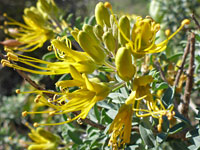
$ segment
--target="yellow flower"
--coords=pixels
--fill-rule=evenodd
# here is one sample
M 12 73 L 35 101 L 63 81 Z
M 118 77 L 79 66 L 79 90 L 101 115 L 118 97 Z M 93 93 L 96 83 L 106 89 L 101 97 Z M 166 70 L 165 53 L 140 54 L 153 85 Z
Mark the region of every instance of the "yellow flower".
M 146 99 L 148 101 L 152 101 L 153 99 L 152 95 L 150 91 L 150 85 L 149 85 L 153 80 L 152 76 L 148 75 L 140 77 L 136 77 L 133 82 L 133 86 L 132 91 L 130 95 L 126 101 L 127 106 L 128 104 L 132 104 L 134 108 L 134 106 L 136 101 L 141 101 L 139 100 Z
M 66 22 L 62 21 L 59 24 L 58 17 L 58 9 L 53 0 L 38 0 L 37 5 L 37 7 L 32 7 L 24 9 L 24 14 L 23 16 L 24 24 L 17 21 L 9 17 L 5 14 L 4 16 L 10 21 L 6 22 L 5 21 L 5 25 L 9 25 L 8 30 L 6 30 L 10 36 L 19 42 L 20 44 L 13 48 L 15 50 L 25 51 L 27 52 L 32 51 L 38 48 L 43 46 L 43 45 L 46 41 L 54 38 L 56 33 L 60 33 L 63 29 L 63 28 L 67 26 Z M 13 29 L 12 28 L 12 26 L 16 26 L 18 27 L 15 32 L 10 32 L 9 28 Z
M 54 109 L 53 111 L 35 112 L 24 112 L 22 116 L 26 116 L 27 114 L 40 113 L 48 113 L 51 115 L 63 114 L 67 114 L 71 112 L 75 112 L 80 111 L 80 114 L 79 114 L 75 117 L 64 122 L 48 124 L 36 124 L 36 126 L 39 125 L 58 125 L 70 122 L 77 119 L 85 119 L 90 110 L 97 102 L 102 100 L 106 98 L 110 91 L 110 89 L 106 84 L 101 82 L 96 78 L 87 79 L 89 78 L 84 74 L 81 75 L 73 66 L 70 66 L 70 72 L 73 79 L 74 80 L 70 80 L 60 81 L 56 83 L 56 86 L 60 87 L 62 92 L 61 93 L 57 92 L 57 93 L 45 91 L 36 91 L 33 93 L 39 93 L 42 95 L 42 93 L 47 93 L 56 94 L 55 97 L 58 96 L 57 98 L 50 100 L 46 99 L 44 96 L 41 96 L 39 101 L 50 107 Z M 70 87 L 75 87 L 73 86 L 79 87 L 79 89 L 72 92 L 66 91 L 66 89 Z M 22 92 L 25 93 L 30 93 L 28 92 Z
M 60 137 L 40 127 L 36 129 L 36 130 L 28 125 L 28 123 L 26 123 L 26 127 L 27 126 L 30 128 L 31 132 L 32 133 L 28 133 L 28 135 L 33 141 L 33 142 L 28 148 L 28 150 L 57 150 L 58 146 L 61 141 Z
M 25 24 L 23 24 L 5 15 L 8 18 L 9 22 L 6 22 L 6 25 L 14 25 L 20 27 L 17 29 L 17 33 L 12 34 L 12 32 L 10 33 L 8 32 L 9 35 L 14 38 L 21 43 L 21 45 L 17 47 L 15 47 L 15 49 L 23 51 L 32 51 L 38 48 L 43 46 L 44 43 L 48 40 L 53 38 L 54 37 L 54 33 L 49 23 L 44 17 L 35 7 L 30 7 L 32 8 L 26 8 L 24 11 L 24 15 L 23 17 Z
M 133 86 L 132 91 L 130 95 L 125 102 L 127 105 L 132 104 L 132 110 L 137 113 L 136 114 L 137 117 L 146 117 L 151 116 L 154 118 L 155 118 L 159 119 L 159 123 L 157 127 L 159 132 L 160 130 L 161 132 L 162 118 L 165 114 L 167 116 L 169 120 L 171 120 L 175 114 L 173 111 L 174 106 L 172 105 L 168 108 L 166 109 L 162 102 L 159 98 L 155 99 L 153 99 L 153 95 L 151 93 L 150 88 L 150 84 L 153 80 L 154 79 L 150 76 L 148 75 L 137 78 L 135 78 L 133 82 Z
M 118 146 L 119 148 L 121 144 L 129 143 L 130 142 L 131 130 L 132 117 L 133 113 L 131 106 L 132 105 L 127 105 L 125 104 L 121 106 L 118 112 L 118 113 L 112 123 L 108 131 L 110 133 L 112 133 L 112 135 L 109 141 L 109 146 L 111 145 L 113 150 L 118 149 Z
M 72 65 L 78 70 L 82 73 L 92 73 L 97 67 L 97 65 L 87 53 L 83 52 L 76 51 L 71 49 L 71 44 L 69 40 L 64 38 L 64 40 L 66 40 L 66 43 L 64 43 L 62 38 L 61 40 L 55 40 L 52 40 L 52 44 L 56 57 L 61 61 L 55 62 L 50 62 L 38 59 L 32 57 L 19 54 L 18 53 L 10 52 L 7 53 L 8 59 L 13 61 L 23 63 L 36 69 L 38 70 L 30 69 L 17 65 L 6 60 L 2 60 L 1 63 L 5 66 L 11 67 L 16 69 L 21 70 L 28 72 L 45 75 L 55 75 L 69 73 L 69 66 Z M 35 64 L 33 63 L 37 63 L 37 65 Z
M 152 18 L 148 16 L 144 19 L 142 17 L 138 16 L 135 21 L 130 38 L 129 39 L 129 35 L 127 35 L 127 28 L 121 26 L 127 26 L 127 21 L 126 19 L 122 20 L 120 20 L 120 23 L 118 23 L 116 17 L 114 17 L 115 22 L 117 25 L 120 32 L 120 33 L 127 42 L 131 48 L 133 54 L 137 57 L 142 56 L 145 54 L 153 53 L 157 53 L 165 50 L 167 46 L 168 41 L 183 28 L 185 24 L 189 24 L 190 22 L 190 20 L 186 19 L 182 21 L 181 25 L 173 34 L 169 35 L 168 33 L 167 38 L 167 39 L 157 44 L 156 43 L 156 34 L 160 29 L 160 24 L 157 24 Z M 107 4 L 109 3 L 107 2 L 103 5 L 105 6 L 109 6 L 110 7 L 106 7 L 110 9 L 112 15 L 114 16 L 114 14 L 111 7 Z M 121 22 L 123 21 L 126 21 L 126 23 Z M 171 32 L 166 32 L 169 33 Z

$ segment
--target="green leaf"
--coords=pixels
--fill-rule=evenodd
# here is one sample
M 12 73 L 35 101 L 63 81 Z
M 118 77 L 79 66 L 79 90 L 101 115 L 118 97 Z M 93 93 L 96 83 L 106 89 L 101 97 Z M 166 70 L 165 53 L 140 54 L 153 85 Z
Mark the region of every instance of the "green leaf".
M 174 118 L 181 120 L 186 123 L 186 124 L 190 126 L 191 124 L 189 120 L 182 115 L 177 111 L 175 111 L 175 115 Z
M 70 138 L 71 138 L 74 143 L 78 144 L 82 144 L 83 143 L 81 139 L 80 138 L 80 133 L 75 131 L 73 132 L 69 130 L 68 129 L 68 134 Z
M 174 95 L 174 88 L 170 87 L 165 91 L 165 92 L 162 98 L 162 101 L 166 107 L 167 109 L 169 105 L 172 104 Z
M 169 87 L 167 83 L 165 82 L 160 83 L 156 88 L 155 91 L 165 89 Z
M 140 125 L 139 126 L 139 131 L 142 138 L 146 146 L 147 144 L 148 148 L 152 148 L 155 147 L 156 144 L 155 141 L 156 140 L 151 129 L 151 125 L 148 119 L 149 118 L 144 118 Z
M 100 121 L 100 114 L 96 103 L 94 106 L 94 113 L 96 117 L 96 118 L 98 121 L 99 123 Z
M 47 53 L 41 58 L 44 60 L 53 59 L 51 58 L 56 58 L 54 51 Z
M 169 134 L 174 134 L 180 131 L 186 127 L 187 125 L 183 122 L 181 122 L 175 125 L 171 128 L 170 127 Z
M 198 41 L 200 41 L 200 35 L 199 34 L 195 34 L 195 39 Z
M 88 21 L 88 24 L 91 25 L 95 25 L 96 24 L 96 20 L 94 14 L 93 17 L 92 15 Z
M 184 56 L 183 55 L 182 51 L 181 53 L 176 54 L 168 58 L 170 62 L 173 62 L 177 60 L 180 56 Z

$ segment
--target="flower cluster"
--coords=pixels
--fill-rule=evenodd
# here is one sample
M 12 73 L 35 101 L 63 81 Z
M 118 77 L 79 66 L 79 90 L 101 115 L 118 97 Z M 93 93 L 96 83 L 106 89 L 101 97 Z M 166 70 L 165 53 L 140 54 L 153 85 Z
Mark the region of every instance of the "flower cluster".
M 52 110 L 37 112 L 23 112 L 22 115 L 41 113 L 47 113 L 50 115 L 68 114 L 72 112 L 76 113 L 75 118 L 70 118 L 65 122 L 46 124 L 35 123 L 34 126 L 45 125 L 58 125 L 70 122 L 74 120 L 85 119 L 93 106 L 100 101 L 105 100 L 109 93 L 113 92 L 115 88 L 130 85 L 130 94 L 126 101 L 123 102 L 118 113 L 112 123 L 108 132 L 112 134 L 109 143 L 116 150 L 121 144 L 130 143 L 132 116 L 135 115 L 141 118 L 150 116 L 159 120 L 157 127 L 158 131 L 161 131 L 163 116 L 167 116 L 170 121 L 174 115 L 173 106 L 166 108 L 163 104 L 159 97 L 152 94 L 151 85 L 154 79 L 151 75 L 142 75 L 138 73 L 139 68 L 136 62 L 148 54 L 161 52 L 166 49 L 168 41 L 183 28 L 185 24 L 190 24 L 188 19 L 182 21 L 181 25 L 174 34 L 170 34 L 170 30 L 166 30 L 166 40 L 156 44 L 156 34 L 161 26 L 148 16 L 144 19 L 138 15 L 132 23 L 128 16 L 122 16 L 118 18 L 113 12 L 111 4 L 107 2 L 105 3 L 99 2 L 96 6 L 95 11 L 96 25 L 84 24 L 81 30 L 76 28 L 71 30 L 71 34 L 76 42 L 80 45 L 81 51 L 74 50 L 70 40 L 66 37 L 59 37 L 51 41 L 50 49 L 53 50 L 58 61 L 54 62 L 49 62 L 14 52 L 10 49 L 6 48 L 8 60 L 4 59 L 1 62 L 3 66 L 7 66 L 16 69 L 37 74 L 50 75 L 71 74 L 72 80 L 57 81 L 56 86 L 60 88 L 59 92 L 37 90 L 30 92 L 24 92 L 16 91 L 19 93 L 36 93 L 37 95 L 35 102 L 41 102 L 53 109 Z M 38 2 L 37 8 L 26 9 L 24 19 L 27 25 L 23 25 L 11 19 L 10 24 L 18 25 L 22 27 L 14 37 L 24 44 L 17 49 L 24 49 L 32 50 L 42 45 L 47 39 L 51 39 L 51 33 L 60 31 L 54 30 L 47 25 L 52 17 L 54 11 L 56 11 L 56 7 L 52 1 L 47 1 L 44 5 L 42 0 Z M 121 79 L 121 83 L 110 75 L 113 81 L 103 82 L 90 74 L 100 71 L 108 72 L 110 74 L 117 74 Z M 70 91 L 71 87 L 76 87 L 74 91 Z M 18 65 L 18 62 L 25 65 L 22 66 Z M 48 94 L 53 95 L 52 97 L 48 97 Z M 48 8 L 51 4 L 53 8 Z

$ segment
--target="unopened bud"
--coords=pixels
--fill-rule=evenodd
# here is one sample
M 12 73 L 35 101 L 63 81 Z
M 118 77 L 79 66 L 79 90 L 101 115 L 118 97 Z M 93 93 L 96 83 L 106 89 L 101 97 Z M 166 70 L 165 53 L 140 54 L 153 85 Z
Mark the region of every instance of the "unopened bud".
M 123 45 L 124 47 L 125 45 L 127 42 L 127 41 L 124 37 L 124 36 L 128 39 L 130 39 L 130 22 L 127 16 L 122 16 L 119 20 L 119 26 L 120 30 L 119 35 L 119 43 Z M 121 33 L 122 32 L 124 33 Z
M 103 41 L 107 49 L 112 52 L 115 53 L 116 45 L 115 39 L 114 38 L 112 34 L 113 33 L 107 32 L 106 31 L 103 35 Z
M 46 130 L 44 130 L 44 129 L 39 127 L 39 128 L 36 129 L 36 132 L 49 141 L 54 142 L 58 141 L 58 139 L 61 139 L 59 137 Z
M 106 56 L 104 51 L 96 42 L 88 33 L 84 31 L 80 31 L 78 35 L 78 41 L 80 45 L 87 54 L 89 54 L 89 57 L 90 55 L 92 59 L 98 64 L 100 64 L 104 62 L 105 56 Z M 89 41 L 91 42 L 88 42 Z
M 96 5 L 95 10 L 95 16 L 97 23 L 98 24 L 102 26 L 103 28 L 104 24 L 109 27 L 110 27 L 110 15 L 107 9 L 107 7 L 106 9 L 103 3 L 103 2 L 100 2 Z
M 97 24 L 97 25 L 94 26 L 93 30 L 96 36 L 101 40 L 102 40 L 102 37 L 104 32 L 102 26 L 101 26 Z
M 135 74 L 136 70 L 136 67 L 132 64 L 132 60 L 131 51 L 128 49 L 124 47 L 120 47 L 122 48 L 118 49 L 115 60 L 116 68 L 117 68 L 117 72 L 120 78 L 124 80 L 124 81 L 128 81 L 132 79 Z

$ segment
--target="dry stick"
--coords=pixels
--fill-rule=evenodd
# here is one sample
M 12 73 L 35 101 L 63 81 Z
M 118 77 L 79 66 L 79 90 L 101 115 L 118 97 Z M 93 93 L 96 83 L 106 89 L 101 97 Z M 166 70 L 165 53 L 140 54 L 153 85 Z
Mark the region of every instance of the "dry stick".
M 25 80 L 31 85 L 35 88 L 39 90 L 45 90 L 45 89 L 41 87 L 27 75 L 27 74 L 20 70 L 15 69 L 21 77 Z M 104 130 L 105 128 L 106 127 L 100 124 L 96 123 L 93 121 L 87 118 L 83 119 L 81 119 L 81 121 L 92 126 L 97 128 L 101 130 Z M 6 56 L 1 53 L 0 52 L 0 57 L 3 59 L 7 59 L 7 56 Z M 44 94 L 50 97 L 51 97 L 54 95 L 47 93 L 44 92 Z M 77 115 L 80 113 L 78 112 L 72 112 L 76 115 Z
M 174 85 L 177 86 L 179 82 L 181 74 L 182 74 L 184 67 L 185 62 L 188 54 L 189 54 L 190 46 L 190 42 L 191 40 L 189 36 L 188 35 L 188 39 L 186 47 L 184 51 L 184 56 L 183 54 L 182 61 L 181 66 L 180 66 L 175 79 Z
M 193 12 L 192 16 L 191 16 L 198 28 L 199 29 L 200 29 L 200 25 Z
M 155 62 L 154 63 L 154 64 L 156 68 L 160 73 L 160 75 L 163 81 L 166 81 L 164 82 L 168 83 L 166 79 L 163 71 L 161 67 L 159 62 L 157 61 Z
M 180 113 L 186 117 L 188 118 L 188 110 L 190 101 L 190 97 L 192 89 L 193 83 L 194 67 L 195 51 L 195 34 L 193 33 L 191 33 L 190 51 L 190 58 L 188 72 L 188 76 L 186 82 L 185 90 L 184 93 L 183 100 L 180 105 L 179 108 Z

